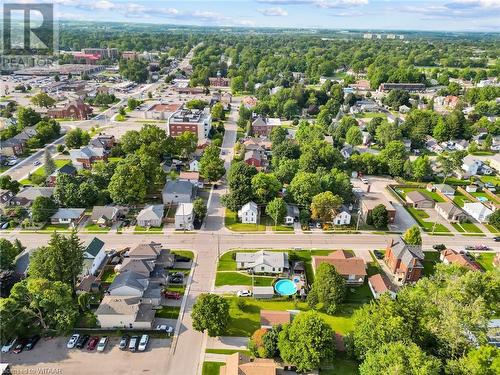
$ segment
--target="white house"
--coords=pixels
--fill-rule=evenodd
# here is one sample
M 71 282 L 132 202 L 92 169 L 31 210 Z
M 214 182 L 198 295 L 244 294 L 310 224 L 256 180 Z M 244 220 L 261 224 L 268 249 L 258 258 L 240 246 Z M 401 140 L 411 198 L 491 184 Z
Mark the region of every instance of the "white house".
M 346 207 L 343 206 L 339 213 L 334 217 L 332 221 L 334 225 L 349 225 L 351 221 L 351 215 Z
M 478 170 L 482 167 L 482 162 L 478 159 L 471 155 L 467 155 L 463 160 L 462 165 L 462 169 L 465 173 L 465 177 L 473 176 L 474 175 L 478 174 Z
M 237 269 L 244 269 L 254 273 L 267 273 L 278 274 L 289 268 L 288 253 L 284 252 L 274 252 L 261 250 L 261 251 L 250 253 L 236 253 L 236 261 Z
M 104 249 L 104 242 L 96 237 L 94 237 L 86 247 L 84 251 L 84 274 L 95 275 L 106 257 L 106 253 Z
M 160 204 L 158 205 L 149 205 L 145 207 L 141 210 L 137 216 L 137 224 L 142 227 L 161 227 L 164 213 L 164 205 Z
M 194 216 L 193 203 L 182 203 L 178 205 L 175 215 L 175 230 L 192 230 L 193 228 Z
M 486 222 L 488 218 L 494 211 L 485 206 L 484 204 L 476 202 L 471 202 L 469 203 L 464 203 L 463 210 L 469 215 L 479 222 Z
M 238 211 L 238 217 L 241 221 L 242 223 L 257 224 L 259 216 L 259 211 L 258 207 L 256 203 L 252 201 L 251 201 L 246 204 L 239 210 Z
M 189 169 L 190 171 L 199 172 L 200 170 L 200 164 L 199 160 L 195 159 L 193 159 L 189 164 Z
M 84 208 L 59 208 L 57 212 L 53 215 L 52 215 L 50 219 L 52 224 L 65 224 L 78 223 L 83 218 L 85 210 Z
M 95 313 L 100 325 L 103 329 L 119 328 L 134 329 L 151 329 L 155 315 L 155 311 L 151 304 L 144 303 L 140 297 L 127 297 L 105 296 L 104 297 Z

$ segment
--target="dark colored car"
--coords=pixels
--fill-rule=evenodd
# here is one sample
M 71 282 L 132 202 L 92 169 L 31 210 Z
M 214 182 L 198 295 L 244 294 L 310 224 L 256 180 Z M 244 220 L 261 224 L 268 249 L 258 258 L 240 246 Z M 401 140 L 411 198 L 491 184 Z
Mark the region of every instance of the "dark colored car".
M 497 236 L 493 238 L 495 242 L 500 242 L 500 236 Z
M 75 346 L 75 347 L 80 349 L 84 348 L 85 344 L 86 344 L 90 337 L 89 335 L 82 335 L 78 340 Z
M 123 335 L 120 340 L 119 345 L 119 349 L 122 350 L 126 350 L 128 345 L 129 337 L 128 335 Z
M 189 258 L 184 256 L 176 255 L 175 256 L 175 261 L 178 262 L 189 262 L 192 260 Z
M 91 351 L 95 349 L 99 341 L 99 337 L 95 336 L 93 337 L 91 337 L 87 345 L 87 350 Z
M 446 249 L 446 246 L 443 244 L 435 244 L 437 245 L 433 245 L 433 249 L 440 251 L 442 251 Z
M 18 341 L 16 345 L 12 350 L 12 353 L 19 354 L 24 348 L 26 344 L 27 340 L 26 339 L 22 339 Z
M 177 292 L 167 291 L 166 290 L 163 294 L 165 298 L 170 299 L 175 299 L 177 300 L 181 298 L 181 294 Z
M 28 339 L 28 340 L 25 346 L 24 350 L 28 350 L 28 351 L 33 349 L 37 343 L 39 341 L 40 337 L 39 335 L 35 335 Z
M 378 259 L 382 259 L 384 258 L 384 254 L 380 251 L 378 250 L 374 250 L 373 252 L 376 258 Z
M 168 278 L 169 283 L 178 284 L 182 284 L 184 280 L 184 274 L 182 273 L 172 273 L 174 274 L 170 274 Z

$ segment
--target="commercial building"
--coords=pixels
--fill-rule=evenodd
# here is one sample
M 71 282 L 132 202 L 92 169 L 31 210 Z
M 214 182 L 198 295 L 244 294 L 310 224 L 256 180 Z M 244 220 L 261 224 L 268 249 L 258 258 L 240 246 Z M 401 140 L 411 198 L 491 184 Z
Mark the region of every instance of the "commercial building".
M 425 89 L 425 84 L 421 83 L 382 83 L 379 87 L 379 91 L 384 92 L 390 91 L 396 89 L 403 90 L 411 92 L 417 92 L 424 91 Z
M 363 220 L 367 220 L 368 215 L 370 215 L 373 209 L 379 205 L 383 205 L 386 209 L 388 214 L 389 223 L 394 223 L 396 215 L 396 210 L 392 204 L 392 203 L 388 201 L 386 197 L 381 193 L 367 193 L 362 196 L 360 200 L 361 202 L 361 206 L 362 216 Z
M 168 120 L 168 125 L 167 129 L 170 136 L 176 137 L 186 132 L 191 132 L 197 136 L 199 141 L 205 140 L 208 136 L 211 127 L 212 121 L 208 108 L 204 110 L 198 110 L 182 109 L 173 113 Z

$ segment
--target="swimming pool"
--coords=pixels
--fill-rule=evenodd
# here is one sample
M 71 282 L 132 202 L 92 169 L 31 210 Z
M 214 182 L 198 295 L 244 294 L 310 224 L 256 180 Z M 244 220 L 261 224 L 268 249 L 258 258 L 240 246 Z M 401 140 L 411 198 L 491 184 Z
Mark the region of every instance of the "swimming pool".
M 297 292 L 297 288 L 295 284 L 292 280 L 286 279 L 280 279 L 274 286 L 274 287 L 277 293 L 283 296 L 287 296 L 295 294 Z

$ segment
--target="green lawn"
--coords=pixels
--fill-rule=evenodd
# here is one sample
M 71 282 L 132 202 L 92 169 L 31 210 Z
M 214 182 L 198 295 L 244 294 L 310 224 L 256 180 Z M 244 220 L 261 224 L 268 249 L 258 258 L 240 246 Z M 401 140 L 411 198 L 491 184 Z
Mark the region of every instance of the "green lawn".
M 182 250 L 175 250 L 170 253 L 185 257 L 191 259 L 195 258 L 194 257 L 194 253 L 192 251 Z
M 424 252 L 424 261 L 422 262 L 424 267 L 423 274 L 425 276 L 429 276 L 433 274 L 434 272 L 435 266 L 439 261 L 439 259 L 440 253 L 436 251 L 427 251 L 429 252 Z
M 219 375 L 220 373 L 220 367 L 221 367 L 226 364 L 222 362 L 203 362 L 202 375 Z
M 244 298 L 245 306 L 242 311 L 237 305 L 238 297 L 227 297 L 230 304 L 230 322 L 227 330 L 226 335 L 231 336 L 249 336 L 260 327 L 260 309 L 281 311 L 288 310 L 295 310 L 306 311 L 310 310 L 306 302 L 296 302 L 291 299 L 283 298 L 268 300 L 256 300 L 252 298 Z M 344 304 L 339 307 L 339 311 L 334 315 L 329 315 L 322 312 L 317 312 L 332 328 L 336 333 L 345 334 L 353 329 L 352 315 L 357 308 L 362 305 L 356 304 Z
M 117 275 L 117 273 L 112 269 L 108 269 L 103 272 L 103 274 L 101 280 L 103 283 L 107 283 L 111 284 L 114 280 Z
M 58 169 L 67 164 L 71 164 L 71 160 L 67 159 L 54 159 L 54 164 L 55 162 L 56 169 Z M 31 173 L 32 177 L 33 175 L 40 176 L 45 176 L 45 172 L 43 164 L 33 172 Z M 24 185 L 31 185 L 34 183 L 28 178 L 21 180 L 20 182 Z
M 481 175 L 480 180 L 485 183 L 490 183 L 494 185 L 500 185 L 500 177 L 496 176 L 482 176 Z
M 225 215 L 224 222 L 225 220 L 225 225 L 228 229 L 239 232 L 246 232 L 265 231 L 267 227 L 263 224 L 244 224 L 238 222 L 237 213 L 227 209 L 225 211 Z
M 216 275 L 215 286 L 230 285 L 252 285 L 252 277 L 243 273 L 237 272 L 218 272 Z M 253 286 L 270 286 L 275 278 L 274 277 L 254 276 L 253 279 Z
M 436 202 L 444 202 L 444 200 L 440 195 L 435 192 L 430 192 L 423 188 L 407 187 L 403 187 L 405 188 L 397 188 L 396 191 L 403 199 L 404 200 L 406 196 L 407 193 L 411 191 L 418 191 L 425 195 L 426 196 L 432 199 Z
M 416 209 L 412 207 L 406 207 L 406 208 L 411 215 L 418 223 L 423 229 L 426 232 L 439 232 L 450 232 L 447 227 L 441 224 L 437 223 L 424 221 L 421 215 L 425 214 L 428 218 L 428 216 L 426 213 L 421 210 Z
M 109 232 L 110 228 L 111 227 L 100 227 L 99 225 L 95 224 L 87 224 L 84 229 L 85 231 L 94 232 L 100 232 L 105 233 Z
M 68 231 L 69 229 L 69 224 L 51 224 L 49 223 L 43 227 L 43 231 L 51 231 L 49 232 L 58 231 Z
M 336 352 L 335 357 L 332 362 L 324 365 L 327 369 L 322 369 L 319 371 L 319 375 L 359 375 L 359 363 L 354 360 L 349 358 L 345 353 L 340 352 Z
M 478 151 L 471 153 L 472 155 L 477 156 L 490 156 L 495 155 L 495 152 L 489 151 Z
M 205 353 L 216 354 L 230 355 L 236 353 L 241 353 L 248 356 L 252 356 L 251 352 L 248 350 L 242 350 L 224 349 L 207 349 L 206 348 Z
M 487 229 L 492 233 L 496 234 L 500 233 L 500 230 L 497 229 L 493 226 L 489 224 L 484 224 Z
M 465 196 L 464 195 L 457 191 L 453 199 L 454 203 L 458 205 L 459 207 L 463 207 L 464 205 L 464 203 L 470 202 L 470 199 Z
M 154 232 L 158 233 L 163 231 L 163 226 L 161 227 L 151 227 L 149 228 L 138 226 L 139 225 L 135 226 L 134 231 L 136 233 L 150 232 Z
M 164 306 L 160 309 L 156 310 L 155 317 L 160 318 L 173 319 L 177 319 L 179 315 L 180 307 L 178 306 Z
M 466 223 L 458 224 L 460 223 L 455 223 L 451 225 L 460 232 L 473 233 L 483 233 L 480 228 L 478 228 L 475 224 L 471 223 Z
M 480 253 L 475 256 L 475 260 L 487 271 L 491 271 L 495 269 L 492 262 L 495 256 L 495 253 Z

